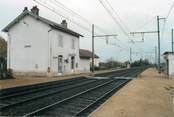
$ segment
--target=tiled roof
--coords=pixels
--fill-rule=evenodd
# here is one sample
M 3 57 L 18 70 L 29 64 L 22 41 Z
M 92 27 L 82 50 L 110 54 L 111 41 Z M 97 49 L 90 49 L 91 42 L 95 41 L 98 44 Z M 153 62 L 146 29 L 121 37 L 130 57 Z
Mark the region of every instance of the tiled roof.
M 163 55 L 165 55 L 174 54 L 173 52 L 166 51 L 168 52 L 164 52 Z
M 79 52 L 80 58 L 88 59 L 92 58 L 92 52 L 88 50 L 82 49 L 80 49 Z M 99 58 L 100 57 L 95 54 L 95 58 Z
M 65 33 L 67 33 L 77 37 L 82 36 L 82 37 L 84 36 L 67 28 L 65 28 L 59 24 L 56 23 L 52 21 L 42 17 L 34 14 L 31 12 L 27 10 L 23 12 L 9 24 L 1 31 L 6 32 L 8 32 L 10 28 L 20 21 L 21 19 L 28 15 L 32 16 L 32 17 L 45 23 L 56 29 Z

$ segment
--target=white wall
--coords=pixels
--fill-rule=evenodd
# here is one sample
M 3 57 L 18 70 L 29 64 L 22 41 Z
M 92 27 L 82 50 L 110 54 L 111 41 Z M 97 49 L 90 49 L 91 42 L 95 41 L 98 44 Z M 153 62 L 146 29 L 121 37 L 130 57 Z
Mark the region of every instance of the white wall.
M 94 66 L 99 67 L 100 59 L 98 58 L 94 58 Z M 91 64 L 92 62 L 92 57 L 90 60 Z
M 169 74 L 170 76 L 174 76 L 174 55 L 170 55 L 168 56 L 169 64 Z
M 35 19 L 31 16 L 27 16 L 21 20 L 10 29 L 9 34 L 9 38 L 8 45 L 9 43 L 8 60 L 8 67 L 12 69 L 17 72 L 47 72 L 49 66 L 51 68 L 51 72 L 56 73 L 58 73 L 58 56 L 61 55 L 63 56 L 63 73 L 68 73 L 75 72 L 79 71 L 79 38 L 76 37 L 59 31 L 51 28 L 51 27 L 40 21 Z M 71 68 L 71 56 L 75 56 L 75 65 L 74 63 L 75 68 L 73 71 Z M 62 35 L 63 39 L 63 47 L 59 47 L 58 44 L 59 35 Z M 75 41 L 75 48 L 72 48 L 72 39 L 76 40 Z M 64 62 L 65 59 L 69 59 L 69 63 Z M 32 46 L 26 48 L 25 46 Z M 77 64 L 77 69 L 76 67 Z
M 80 59 L 79 71 L 84 72 L 90 72 L 90 60 L 88 59 Z
M 68 59 L 69 61 L 69 63 L 67 63 L 63 61 L 63 71 L 64 73 L 71 72 L 72 72 L 78 71 L 78 67 L 77 69 L 76 66 L 77 63 L 79 67 L 79 38 L 76 37 L 62 32 L 56 30 L 52 30 L 51 33 L 50 37 L 51 41 L 51 45 L 50 47 L 52 48 L 51 59 L 51 63 L 52 71 L 54 72 L 58 72 L 58 61 L 57 57 L 60 55 L 64 56 L 63 57 L 63 60 Z M 71 56 L 75 56 L 75 70 L 73 71 L 71 69 Z M 59 47 L 58 44 L 59 43 L 58 38 L 59 40 L 59 35 L 62 35 L 63 39 L 63 47 Z M 75 41 L 75 47 L 73 50 L 72 45 L 72 39 L 76 40 Z
M 51 68 L 51 72 L 57 74 L 58 72 L 58 56 L 61 55 L 63 56 L 63 74 L 64 73 L 85 72 L 89 72 L 90 70 L 90 60 L 88 59 L 80 59 L 79 56 L 79 38 L 63 32 L 53 29 L 48 25 L 39 20 L 37 20 L 34 18 L 30 16 L 26 16 L 12 27 L 9 31 L 8 33 L 9 37 L 8 42 L 8 68 L 10 68 L 14 70 L 14 72 L 26 72 L 31 73 L 29 72 L 47 73 L 48 68 L 49 66 Z M 71 56 L 75 56 L 75 65 L 74 63 L 75 68 L 73 71 L 71 68 Z M 62 35 L 63 39 L 63 47 L 59 47 L 59 35 Z M 72 39 L 76 40 L 75 41 L 75 48 L 72 48 Z M 68 59 L 69 62 L 67 64 L 64 60 Z M 30 47 L 25 47 L 28 46 Z
M 47 25 L 46 25 L 40 21 L 35 19 L 30 16 L 27 16 L 21 20 L 16 24 L 9 30 L 9 49 L 8 55 L 10 55 L 8 58 L 8 66 L 14 70 L 14 71 L 18 71 L 23 72 L 21 71 L 28 72 L 33 72 L 31 71 L 38 72 L 46 72 L 48 67 L 48 30 L 51 28 Z M 26 48 L 25 46 L 32 46 Z

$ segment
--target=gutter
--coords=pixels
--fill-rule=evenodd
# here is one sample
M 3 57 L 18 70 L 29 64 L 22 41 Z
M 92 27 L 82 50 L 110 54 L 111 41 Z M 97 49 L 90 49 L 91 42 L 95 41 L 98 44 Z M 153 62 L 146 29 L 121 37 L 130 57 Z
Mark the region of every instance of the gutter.
M 51 33 L 52 29 L 51 27 L 48 31 L 48 65 L 47 72 L 50 73 L 51 71 L 51 66 L 52 60 L 51 62 L 52 52 L 52 45 L 50 35 L 50 31 Z
M 8 31 L 8 37 L 7 50 L 7 54 L 8 60 L 7 58 L 8 62 L 7 60 L 8 65 L 7 63 L 7 69 L 10 69 L 11 67 L 11 36 Z

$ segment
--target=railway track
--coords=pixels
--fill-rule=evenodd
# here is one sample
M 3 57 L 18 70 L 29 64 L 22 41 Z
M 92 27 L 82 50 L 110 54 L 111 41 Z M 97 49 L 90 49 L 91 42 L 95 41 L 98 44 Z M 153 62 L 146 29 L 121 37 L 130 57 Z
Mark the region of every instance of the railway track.
M 103 98 L 108 94 L 117 88 L 119 88 L 125 84 L 125 83 L 129 81 L 130 80 L 124 80 L 118 79 L 120 80 L 112 80 L 94 87 L 87 90 L 79 93 L 63 100 L 55 103 L 51 105 L 45 107 L 35 111 L 31 113 L 26 114 L 25 116 L 58 116 L 62 117 L 67 116 L 84 116 L 84 112 L 92 106 L 98 101 L 102 98 Z
M 95 80 L 91 80 L 83 78 L 77 78 L 79 79 L 65 80 L 66 81 L 59 83 L 60 82 L 56 83 L 52 82 L 49 84 L 42 84 L 38 86 L 34 87 L 25 88 L 21 91 L 20 89 L 18 92 L 18 89 L 15 93 L 11 93 L 3 95 L 1 93 L 0 100 L 1 100 L 0 105 L 0 109 L 4 109 L 10 107 L 10 106 L 14 106 L 18 104 L 33 100 L 44 97 L 49 95 L 54 94 L 67 89 L 79 86 L 84 85 L 88 83 L 91 83 Z M 118 76 L 125 74 L 123 71 L 115 74 Z M 14 91 L 17 89 L 12 90 Z M 55 90 L 52 90 L 53 89 Z
M 72 116 L 86 116 L 90 113 L 89 109 L 90 111 L 93 105 L 94 106 L 92 110 L 93 110 L 96 105 L 102 100 L 106 100 L 107 97 L 116 91 L 128 82 L 131 80 L 125 79 L 114 79 L 115 76 L 130 77 L 130 76 L 134 77 L 144 70 L 145 69 L 130 69 L 130 70 L 118 72 L 116 73 L 104 74 L 110 77 L 110 79 L 101 80 L 91 79 L 82 78 L 75 80 L 71 81 L 63 82 L 57 85 L 49 85 L 45 87 L 38 87 L 38 90 L 34 89 L 34 92 L 30 91 L 31 90 L 25 92 L 25 90 L 21 92 L 19 91 L 16 93 L 2 95 L 0 98 L 1 100 L 0 115 L 3 116 L 33 116 L 37 115 L 60 116 L 67 116 L 65 115 Z M 93 97 L 93 100 L 90 99 L 90 97 Z M 61 114 L 60 111 L 58 111 L 61 110 Z M 85 97 L 87 98 L 82 98 Z M 87 102 L 85 101 L 88 100 Z

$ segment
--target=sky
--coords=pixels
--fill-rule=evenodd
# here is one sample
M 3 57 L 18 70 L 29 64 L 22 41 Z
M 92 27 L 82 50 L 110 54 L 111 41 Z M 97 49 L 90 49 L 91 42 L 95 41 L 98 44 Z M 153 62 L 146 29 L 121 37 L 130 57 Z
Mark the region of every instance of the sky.
M 0 28 L 1 30 L 22 12 L 23 8 L 26 6 L 30 9 L 35 5 L 39 6 L 41 16 L 56 22 L 59 23 L 64 19 L 66 19 L 68 23 L 68 27 L 73 30 L 85 36 L 80 39 L 80 48 L 87 49 L 91 50 L 91 35 L 92 24 L 96 25 L 95 26 L 95 35 L 117 34 L 117 37 L 101 38 L 95 38 L 95 53 L 99 55 L 102 62 L 112 58 L 119 61 L 126 61 L 130 59 L 130 48 L 132 48 L 132 59 L 137 60 L 141 58 L 148 59 L 153 62 L 155 61 L 155 46 L 157 46 L 157 34 L 144 34 L 144 42 L 142 42 L 142 35 L 131 35 L 130 32 L 141 31 L 157 31 L 157 21 L 156 17 L 167 18 L 166 20 L 160 20 L 161 42 L 161 53 L 167 51 L 171 51 L 171 30 L 174 26 L 174 9 L 172 9 L 168 17 L 169 10 L 174 2 L 174 0 L 101 0 L 106 7 L 110 9 L 111 13 L 115 19 L 115 22 L 100 2 L 100 0 L 36 0 L 52 9 L 54 12 L 51 11 L 37 3 L 32 0 L 0 0 Z M 70 9 L 77 14 L 76 15 L 68 12 L 59 5 L 58 2 L 62 4 L 66 7 Z M 6 34 L 1 32 L 0 34 L 7 39 Z M 132 39 L 135 43 L 131 43 Z M 61 16 L 57 14 L 63 15 Z M 107 44 L 107 40 L 109 40 Z M 77 16 L 80 15 L 81 17 Z

